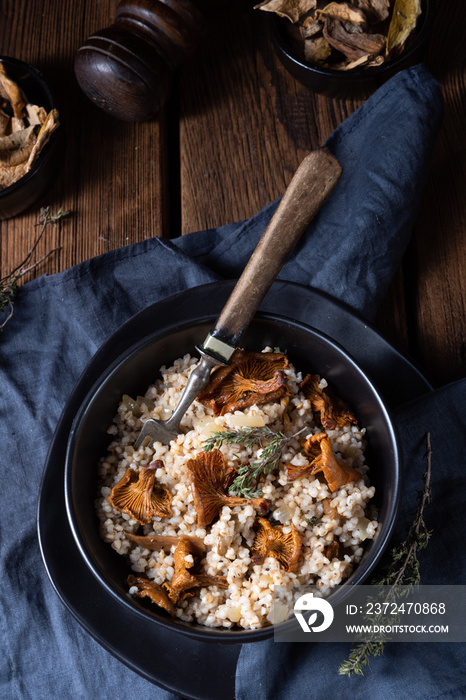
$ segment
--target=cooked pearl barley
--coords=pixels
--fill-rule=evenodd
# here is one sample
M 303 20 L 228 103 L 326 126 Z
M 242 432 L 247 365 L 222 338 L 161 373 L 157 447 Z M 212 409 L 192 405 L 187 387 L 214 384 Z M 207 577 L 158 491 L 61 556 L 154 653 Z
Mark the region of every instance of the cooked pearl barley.
M 134 544 L 124 533 L 197 536 L 203 540 L 206 550 L 202 563 L 203 573 L 227 577 L 228 589 L 215 586 L 203 587 L 177 607 L 176 618 L 209 626 L 256 628 L 284 620 L 292 608 L 300 586 L 314 582 L 324 595 L 348 576 L 363 555 L 362 541 L 375 537 L 377 525 L 373 510 L 366 507 L 376 490 L 367 484 L 364 456 L 365 430 L 353 425 L 328 432 L 335 454 L 362 473 L 361 479 L 332 493 L 324 482 L 312 475 L 288 484 L 285 465 L 288 461 L 297 466 L 309 463 L 297 439 L 290 440 L 282 456 L 283 464 L 277 474 L 268 476 L 261 484 L 263 496 L 271 501 L 270 513 L 272 525 L 290 533 L 292 522 L 302 537 L 302 550 L 295 572 L 287 573 L 273 557 L 267 557 L 263 563 L 252 565 L 250 552 L 255 536 L 254 524 L 257 513 L 251 505 L 222 508 L 217 519 L 207 528 L 199 528 L 186 462 L 203 450 L 203 441 L 215 430 L 267 425 L 274 431 L 285 431 L 289 436 L 306 426 L 299 439 L 322 431 L 321 425 L 315 423 L 310 402 L 299 392 L 298 385 L 303 376 L 291 366 L 285 372 L 292 392 L 289 405 L 290 424 L 284 425 L 285 407 L 278 402 L 215 418 L 211 410 L 194 401 L 182 421 L 184 433 L 168 446 L 159 443 L 134 451 L 130 448 L 146 418 L 162 418 L 170 415 L 197 361 L 188 354 L 161 370 L 161 378 L 148 388 L 144 401 L 138 401 L 143 414 L 137 419 L 123 402 L 108 432 L 112 439 L 106 455 L 98 463 L 99 493 L 96 505 L 103 539 L 122 555 L 127 556 L 132 569 L 159 584 L 170 582 L 174 574 L 174 545 L 170 553 L 150 551 Z M 141 529 L 133 518 L 112 508 L 107 500 L 113 487 L 130 467 L 138 472 L 157 458 L 164 463 L 156 472 L 156 481 L 171 490 L 173 515 L 169 518 L 155 518 Z M 230 466 L 241 461 L 257 461 L 260 449 L 224 445 L 221 450 Z M 325 555 L 325 548 L 335 540 L 345 546 L 345 558 L 329 560 Z M 138 591 L 134 586 L 128 590 L 132 596 Z M 185 561 L 190 564 L 195 560 L 190 554 Z M 328 384 L 322 378 L 321 387 Z

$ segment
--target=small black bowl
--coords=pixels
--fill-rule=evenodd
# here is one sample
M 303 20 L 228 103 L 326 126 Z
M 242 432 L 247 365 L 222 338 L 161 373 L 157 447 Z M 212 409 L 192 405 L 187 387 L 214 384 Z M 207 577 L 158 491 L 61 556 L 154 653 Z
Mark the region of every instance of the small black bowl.
M 305 61 L 301 42 L 295 39 L 290 32 L 290 21 L 276 15 L 268 14 L 266 19 L 269 31 L 277 54 L 283 64 L 294 78 L 313 91 L 331 98 L 355 98 L 368 96 L 396 73 L 422 61 L 424 57 L 432 30 L 435 14 L 435 0 L 422 0 L 422 12 L 419 18 L 414 40 L 399 56 L 376 67 L 368 68 L 358 68 L 346 71 L 325 68 L 313 65 Z
M 141 395 L 155 379 L 159 368 L 188 352 L 196 354 L 195 346 L 204 340 L 216 317 L 203 315 L 198 307 L 189 311 L 190 294 L 189 290 L 148 308 L 158 330 L 152 331 L 146 326 L 147 310 L 140 312 L 108 340 L 91 363 L 89 371 L 84 372 L 77 388 L 88 388 L 86 399 L 77 407 L 69 438 L 65 466 L 65 498 L 68 520 L 77 546 L 85 564 L 105 591 L 131 612 L 154 624 L 200 641 L 232 643 L 254 642 L 273 636 L 273 626 L 253 630 L 211 628 L 170 618 L 150 602 L 129 596 L 126 579 L 130 571 L 129 562 L 101 539 L 95 507 L 97 492 L 97 460 L 105 451 L 110 439 L 107 432 L 123 394 Z M 380 524 L 375 539 L 367 542 L 362 560 L 351 576 L 330 598 L 334 604 L 341 603 L 354 585 L 362 583 L 374 569 L 387 545 L 393 529 L 400 497 L 401 456 L 396 434 L 385 405 L 370 380 L 347 353 L 331 339 L 302 323 L 273 314 L 258 314 L 243 337 L 241 346 L 257 350 L 267 345 L 286 349 L 291 361 L 302 371 L 316 371 L 326 377 L 341 397 L 353 408 L 361 424 L 367 428 L 367 461 L 374 466 L 370 473 L 371 483 L 377 488 L 374 502 L 378 508 Z M 89 386 L 88 377 L 97 361 L 103 369 L 100 378 Z M 119 348 L 117 358 L 105 368 L 105 357 L 115 353 L 115 347 Z M 297 621 L 291 620 L 282 625 L 295 625 Z
M 4 220 L 13 217 L 26 210 L 44 194 L 56 178 L 62 164 L 64 152 L 64 135 L 63 126 L 60 125 L 43 149 L 30 171 L 16 182 L 10 186 L 0 191 L 0 219 Z M 29 102 L 45 108 L 48 112 L 54 108 L 58 108 L 57 102 L 42 74 L 35 68 L 15 58 L 0 56 L 0 60 L 4 65 L 9 77 L 16 82 L 25 94 Z

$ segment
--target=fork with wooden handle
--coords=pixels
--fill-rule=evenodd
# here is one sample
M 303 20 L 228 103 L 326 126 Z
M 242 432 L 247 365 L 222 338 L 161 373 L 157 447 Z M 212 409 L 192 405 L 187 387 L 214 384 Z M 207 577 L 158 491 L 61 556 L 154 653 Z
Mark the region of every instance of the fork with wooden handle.
M 212 367 L 228 363 L 240 340 L 270 287 L 307 226 L 328 198 L 341 174 L 341 167 L 335 157 L 324 147 L 306 156 L 294 175 L 265 231 L 211 331 L 197 349 L 201 356 L 200 363 L 192 372 L 179 402 L 170 418 L 163 420 L 147 419 L 135 443 L 135 448 L 151 445 L 155 440 L 167 444 L 179 434 L 180 422 L 187 409 L 208 383 Z

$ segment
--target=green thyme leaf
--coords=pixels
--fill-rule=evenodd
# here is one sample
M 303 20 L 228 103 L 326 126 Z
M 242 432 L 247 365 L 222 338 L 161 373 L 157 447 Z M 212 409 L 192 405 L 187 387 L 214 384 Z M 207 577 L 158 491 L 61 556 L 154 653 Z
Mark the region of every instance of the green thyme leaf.
M 242 445 L 249 449 L 258 444 L 262 447 L 257 461 L 240 465 L 237 474 L 230 487 L 230 491 L 236 495 L 248 498 L 259 497 L 262 491 L 256 487 L 261 476 L 274 473 L 279 467 L 282 450 L 287 443 L 305 430 L 305 428 L 288 437 L 281 432 L 275 432 L 267 426 L 259 428 L 245 428 L 238 430 L 228 430 L 215 432 L 212 436 L 203 442 L 203 449 L 208 452 L 215 447 L 219 448 L 223 445 Z

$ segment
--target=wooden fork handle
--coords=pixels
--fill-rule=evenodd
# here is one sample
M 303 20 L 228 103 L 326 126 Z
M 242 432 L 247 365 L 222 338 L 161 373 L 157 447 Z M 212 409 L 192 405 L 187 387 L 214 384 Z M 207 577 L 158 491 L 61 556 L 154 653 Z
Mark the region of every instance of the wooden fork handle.
M 320 148 L 306 156 L 295 173 L 274 214 L 211 332 L 210 336 L 231 346 L 236 347 L 242 334 L 249 324 L 274 280 L 307 226 L 328 198 L 343 171 L 336 158 L 325 148 Z

